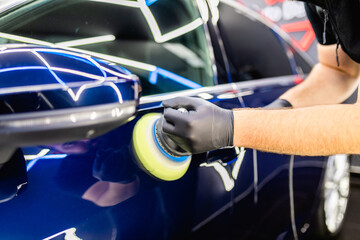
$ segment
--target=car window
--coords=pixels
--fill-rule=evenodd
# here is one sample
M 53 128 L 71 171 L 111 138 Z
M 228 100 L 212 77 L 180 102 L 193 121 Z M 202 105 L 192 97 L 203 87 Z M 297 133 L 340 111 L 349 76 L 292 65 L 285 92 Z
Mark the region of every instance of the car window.
M 235 8 L 221 2 L 219 6 L 220 16 L 219 27 L 226 49 L 228 57 L 232 65 L 231 71 L 234 81 L 240 81 L 254 79 L 287 75 L 293 74 L 292 67 L 286 54 L 286 43 L 271 29 L 258 21 L 247 16 Z
M 208 42 L 206 36 L 203 21 L 193 0 L 162 0 L 156 1 L 108 0 L 104 1 L 92 0 L 74 0 L 70 1 L 54 0 L 52 1 L 34 1 L 11 12 L 4 15 L 0 18 L 0 44 L 24 42 L 38 43 L 34 40 L 40 40 L 46 43 L 55 43 L 63 47 L 74 48 L 99 54 L 93 55 L 118 63 L 140 77 L 142 83 L 143 95 L 149 95 L 214 85 L 214 77 Z M 19 39 L 20 36 L 27 39 Z

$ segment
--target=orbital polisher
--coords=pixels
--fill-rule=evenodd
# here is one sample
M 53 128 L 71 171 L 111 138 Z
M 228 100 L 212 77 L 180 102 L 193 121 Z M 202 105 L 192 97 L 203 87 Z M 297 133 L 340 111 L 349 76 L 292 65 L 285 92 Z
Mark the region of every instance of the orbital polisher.
M 191 158 L 190 153 L 183 150 L 166 134 L 162 131 L 163 119 L 161 114 L 155 113 L 149 113 L 140 118 L 134 127 L 132 143 L 133 152 L 136 160 L 139 164 L 147 173 L 156 178 L 167 181 L 172 181 L 181 178 L 186 172 L 190 164 Z M 177 109 L 181 111 L 187 111 L 182 109 Z

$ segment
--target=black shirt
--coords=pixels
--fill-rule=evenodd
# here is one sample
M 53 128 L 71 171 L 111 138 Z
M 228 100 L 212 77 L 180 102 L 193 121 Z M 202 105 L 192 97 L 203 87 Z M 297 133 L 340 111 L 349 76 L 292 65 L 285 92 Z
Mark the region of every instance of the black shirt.
M 343 50 L 356 62 L 360 63 L 360 0 L 324 0 L 320 1 L 312 0 L 305 0 L 305 8 L 309 19 L 312 25 L 317 38 L 320 44 L 326 45 L 333 44 L 340 44 Z

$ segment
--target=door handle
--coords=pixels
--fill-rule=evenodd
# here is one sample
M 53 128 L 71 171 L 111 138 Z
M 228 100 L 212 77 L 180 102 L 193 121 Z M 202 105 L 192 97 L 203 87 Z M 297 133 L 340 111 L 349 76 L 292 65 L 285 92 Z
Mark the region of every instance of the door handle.
M 208 152 L 207 157 L 206 159 L 208 163 L 221 160 L 223 162 L 221 163 L 226 163 L 228 164 L 237 159 L 238 155 L 238 154 L 235 148 L 233 147 L 229 147 L 227 148 L 223 148 L 215 150 Z

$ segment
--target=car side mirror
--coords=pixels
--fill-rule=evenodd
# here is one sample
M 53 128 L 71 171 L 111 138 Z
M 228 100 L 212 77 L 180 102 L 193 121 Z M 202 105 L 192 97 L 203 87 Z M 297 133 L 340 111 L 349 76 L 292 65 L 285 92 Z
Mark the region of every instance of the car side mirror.
M 18 147 L 58 143 L 97 137 L 125 123 L 136 113 L 141 89 L 138 78 L 125 69 L 112 63 L 94 58 L 88 55 L 62 49 L 54 48 L 30 46 L 16 46 L 6 45 L 0 49 L 0 164 L 6 163 Z

